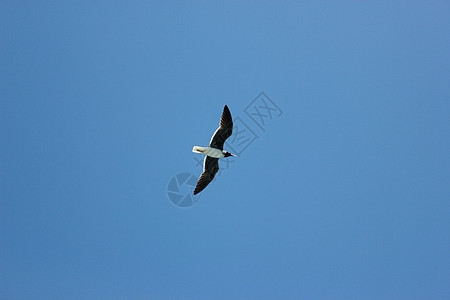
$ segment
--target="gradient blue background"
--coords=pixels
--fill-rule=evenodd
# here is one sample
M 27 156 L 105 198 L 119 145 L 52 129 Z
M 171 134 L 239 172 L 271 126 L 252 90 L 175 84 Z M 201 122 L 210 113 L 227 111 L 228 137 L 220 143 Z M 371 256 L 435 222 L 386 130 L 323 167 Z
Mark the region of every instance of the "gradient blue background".
M 448 1 L 324 1 L 292 2 L 222 1 L 167 2 L 134 1 L 1 1 L 0 6 L 0 164 L 0 299 L 442 299 L 450 296 L 449 180 L 450 46 L 450 5 Z M 285 111 L 283 115 L 269 124 L 265 133 L 257 131 L 259 139 L 203 193 L 197 205 L 185 209 L 174 207 L 165 193 L 171 177 L 184 171 L 199 175 L 201 170 L 194 165 L 192 145 L 206 145 L 217 126 L 224 103 L 229 105 L 233 116 L 244 116 L 244 108 L 263 90 Z

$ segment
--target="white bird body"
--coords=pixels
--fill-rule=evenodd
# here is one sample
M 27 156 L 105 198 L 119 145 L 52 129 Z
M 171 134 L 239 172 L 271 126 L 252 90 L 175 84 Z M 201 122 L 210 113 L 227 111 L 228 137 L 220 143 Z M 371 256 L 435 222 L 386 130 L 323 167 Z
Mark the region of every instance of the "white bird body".
M 223 152 L 223 150 L 217 149 L 209 146 L 207 147 L 194 146 L 192 151 L 196 153 L 201 153 L 207 156 L 209 156 L 215 158 L 224 158 L 225 156 Z
M 214 133 L 209 145 L 206 147 L 194 146 L 192 151 L 196 153 L 200 153 L 205 155 L 203 169 L 193 193 L 195 195 L 199 193 L 212 181 L 219 170 L 219 164 L 218 162 L 220 158 L 225 158 L 234 155 L 227 151 L 223 150 L 224 142 L 232 135 L 233 127 L 233 123 L 231 114 L 226 104 L 221 117 L 219 128 Z

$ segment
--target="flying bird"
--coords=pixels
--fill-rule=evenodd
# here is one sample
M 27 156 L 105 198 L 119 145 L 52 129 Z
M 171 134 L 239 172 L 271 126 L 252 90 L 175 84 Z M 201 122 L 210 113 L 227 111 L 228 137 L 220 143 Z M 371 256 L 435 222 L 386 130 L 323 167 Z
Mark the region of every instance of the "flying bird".
M 194 195 L 200 193 L 214 178 L 219 169 L 218 159 L 231 156 L 237 157 L 236 156 L 227 151 L 223 150 L 223 146 L 226 139 L 232 135 L 233 127 L 233 123 L 231 114 L 229 108 L 225 104 L 221 118 L 219 127 L 212 136 L 209 146 L 207 147 L 194 146 L 192 151 L 196 153 L 201 153 L 205 155 L 203 167 L 203 173 L 201 174 L 194 191 Z

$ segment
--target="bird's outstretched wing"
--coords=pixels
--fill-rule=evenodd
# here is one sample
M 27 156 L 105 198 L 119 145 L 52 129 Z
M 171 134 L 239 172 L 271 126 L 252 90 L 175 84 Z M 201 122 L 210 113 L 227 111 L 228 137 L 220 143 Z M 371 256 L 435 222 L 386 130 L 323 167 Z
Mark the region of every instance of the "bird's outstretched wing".
M 230 137 L 232 135 L 233 127 L 233 123 L 231 114 L 227 106 L 227 105 L 224 106 L 222 117 L 221 115 L 220 126 L 215 132 L 212 137 L 209 145 L 210 147 L 218 149 L 223 150 L 223 146 L 226 139 Z
M 219 169 L 218 158 L 214 158 L 212 157 L 206 156 L 204 160 L 203 173 L 201 174 L 194 191 L 194 195 L 195 195 L 201 192 L 214 178 Z

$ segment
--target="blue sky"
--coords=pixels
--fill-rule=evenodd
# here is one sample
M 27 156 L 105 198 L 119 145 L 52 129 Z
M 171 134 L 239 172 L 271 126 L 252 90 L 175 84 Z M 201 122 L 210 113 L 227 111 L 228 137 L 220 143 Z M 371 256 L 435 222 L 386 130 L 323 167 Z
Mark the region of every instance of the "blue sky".
M 450 7 L 448 1 L 303 1 L 294 2 L 258 1 L 128 2 L 90 1 L 1 1 L 0 12 L 0 299 L 446 299 L 450 293 L 449 185 Z M 242 119 L 259 137 L 203 192 L 195 205 L 184 209 L 171 204 L 167 194 L 168 184 L 175 175 L 185 172 L 199 176 L 202 171 L 195 163 L 192 145 L 207 145 L 226 103 L 235 119 Z M 249 118 L 244 109 L 263 91 L 284 112 L 261 129 Z

